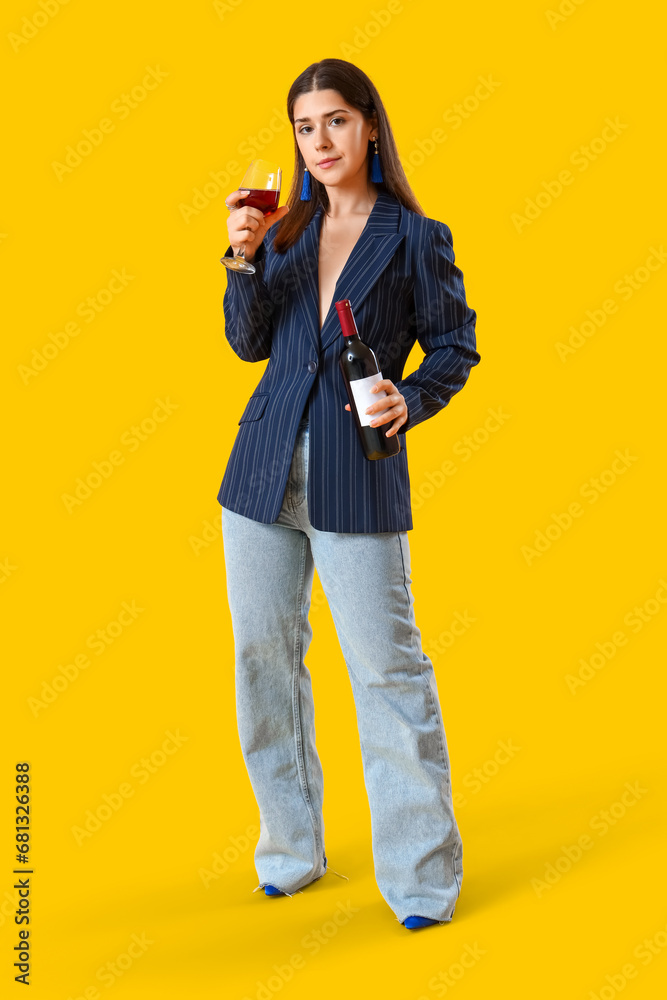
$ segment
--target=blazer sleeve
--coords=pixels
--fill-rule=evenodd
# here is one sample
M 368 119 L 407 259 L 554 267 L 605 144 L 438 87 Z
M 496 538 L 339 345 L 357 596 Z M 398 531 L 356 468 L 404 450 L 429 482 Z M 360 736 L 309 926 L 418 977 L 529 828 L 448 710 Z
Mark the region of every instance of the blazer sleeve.
M 235 271 L 227 268 L 227 285 L 223 301 L 226 337 L 233 350 L 244 361 L 256 362 L 268 359 L 270 355 L 273 326 L 273 304 L 269 290 L 264 280 L 267 252 L 267 241 L 271 232 L 269 228 L 252 261 L 256 269 L 254 274 Z M 230 244 L 223 256 L 233 258 L 234 252 Z
M 456 266 L 451 231 L 444 223 L 436 222 L 420 258 L 414 284 L 414 319 L 418 341 L 425 353 L 423 361 L 415 371 L 395 384 L 404 397 L 408 408 L 408 418 L 398 432 L 404 432 L 431 417 L 447 405 L 451 398 L 465 386 L 471 368 L 482 360 L 476 349 L 475 323 L 477 314 L 467 305 L 462 273 Z

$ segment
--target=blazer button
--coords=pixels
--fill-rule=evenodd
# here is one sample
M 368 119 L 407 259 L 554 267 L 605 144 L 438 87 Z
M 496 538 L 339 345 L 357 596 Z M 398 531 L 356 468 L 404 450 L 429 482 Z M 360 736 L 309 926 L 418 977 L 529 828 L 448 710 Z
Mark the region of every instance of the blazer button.
M 317 361 L 311 360 L 308 364 L 308 370 L 310 373 L 314 373 L 317 369 Z

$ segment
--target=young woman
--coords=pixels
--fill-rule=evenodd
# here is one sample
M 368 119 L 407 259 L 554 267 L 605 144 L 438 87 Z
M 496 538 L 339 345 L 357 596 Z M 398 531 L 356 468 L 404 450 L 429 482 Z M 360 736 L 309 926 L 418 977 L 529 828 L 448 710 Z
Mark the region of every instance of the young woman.
M 268 218 L 253 207 L 235 207 L 244 191 L 228 194 L 229 257 L 244 243 L 255 274 L 228 271 L 224 305 L 226 338 L 241 360 L 269 362 L 244 411 L 219 492 L 229 602 L 235 646 L 237 717 L 242 751 L 260 813 L 260 833 L 254 860 L 266 895 L 290 895 L 323 876 L 327 865 L 322 814 L 323 775 L 316 747 L 311 679 L 304 660 L 312 635 L 308 617 L 314 566 L 325 591 L 353 689 L 371 821 L 375 874 L 380 891 L 402 925 L 413 928 L 451 921 L 462 882 L 462 842 L 453 812 L 448 751 L 432 663 L 423 651 L 413 609 L 407 532 L 412 526 L 405 432 L 438 412 L 464 384 L 476 363 L 475 312 L 467 306 L 461 270 L 455 266 L 450 228 L 423 215 L 402 169 L 387 115 L 374 85 L 360 69 L 341 59 L 326 59 L 309 66 L 293 83 L 286 102 L 295 137 L 295 177 L 286 205 Z M 337 361 L 344 346 L 334 302 L 349 297 L 362 340 L 374 350 L 383 376 L 376 386 L 384 392 L 371 407 L 374 425 L 388 424 L 387 436 L 399 435 L 400 453 L 372 462 L 364 455 Z M 426 354 L 421 365 L 405 379 L 401 373 L 416 338 Z

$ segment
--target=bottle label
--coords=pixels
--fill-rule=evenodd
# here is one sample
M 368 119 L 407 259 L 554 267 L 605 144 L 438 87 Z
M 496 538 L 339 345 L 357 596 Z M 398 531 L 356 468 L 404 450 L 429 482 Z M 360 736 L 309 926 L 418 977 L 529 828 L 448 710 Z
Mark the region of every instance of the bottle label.
M 350 381 L 350 384 L 360 421 L 362 426 L 369 426 L 372 420 L 381 415 L 383 411 L 376 411 L 366 415 L 365 410 L 371 405 L 379 399 L 387 395 L 386 390 L 380 390 L 374 393 L 369 392 L 372 386 L 383 378 L 382 373 L 380 372 L 373 375 L 360 379 Z

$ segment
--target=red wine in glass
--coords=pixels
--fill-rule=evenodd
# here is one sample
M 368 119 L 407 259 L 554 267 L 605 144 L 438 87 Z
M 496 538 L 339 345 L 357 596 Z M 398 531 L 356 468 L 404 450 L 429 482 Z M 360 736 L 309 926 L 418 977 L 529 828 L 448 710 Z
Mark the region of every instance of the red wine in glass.
M 244 198 L 239 200 L 236 207 L 248 206 L 258 208 L 265 216 L 274 213 L 278 208 L 281 186 L 281 168 L 275 163 L 261 159 L 252 160 L 246 171 L 242 182 L 238 190 L 248 190 L 249 194 Z M 242 273 L 251 274 L 255 273 L 256 269 L 252 263 L 245 260 L 245 244 L 241 244 L 238 253 L 232 257 L 224 257 L 219 260 L 225 267 Z
M 277 210 L 280 196 L 280 190 L 250 189 L 250 194 L 236 203 L 240 207 L 248 206 L 258 208 L 265 216 L 271 214 Z

